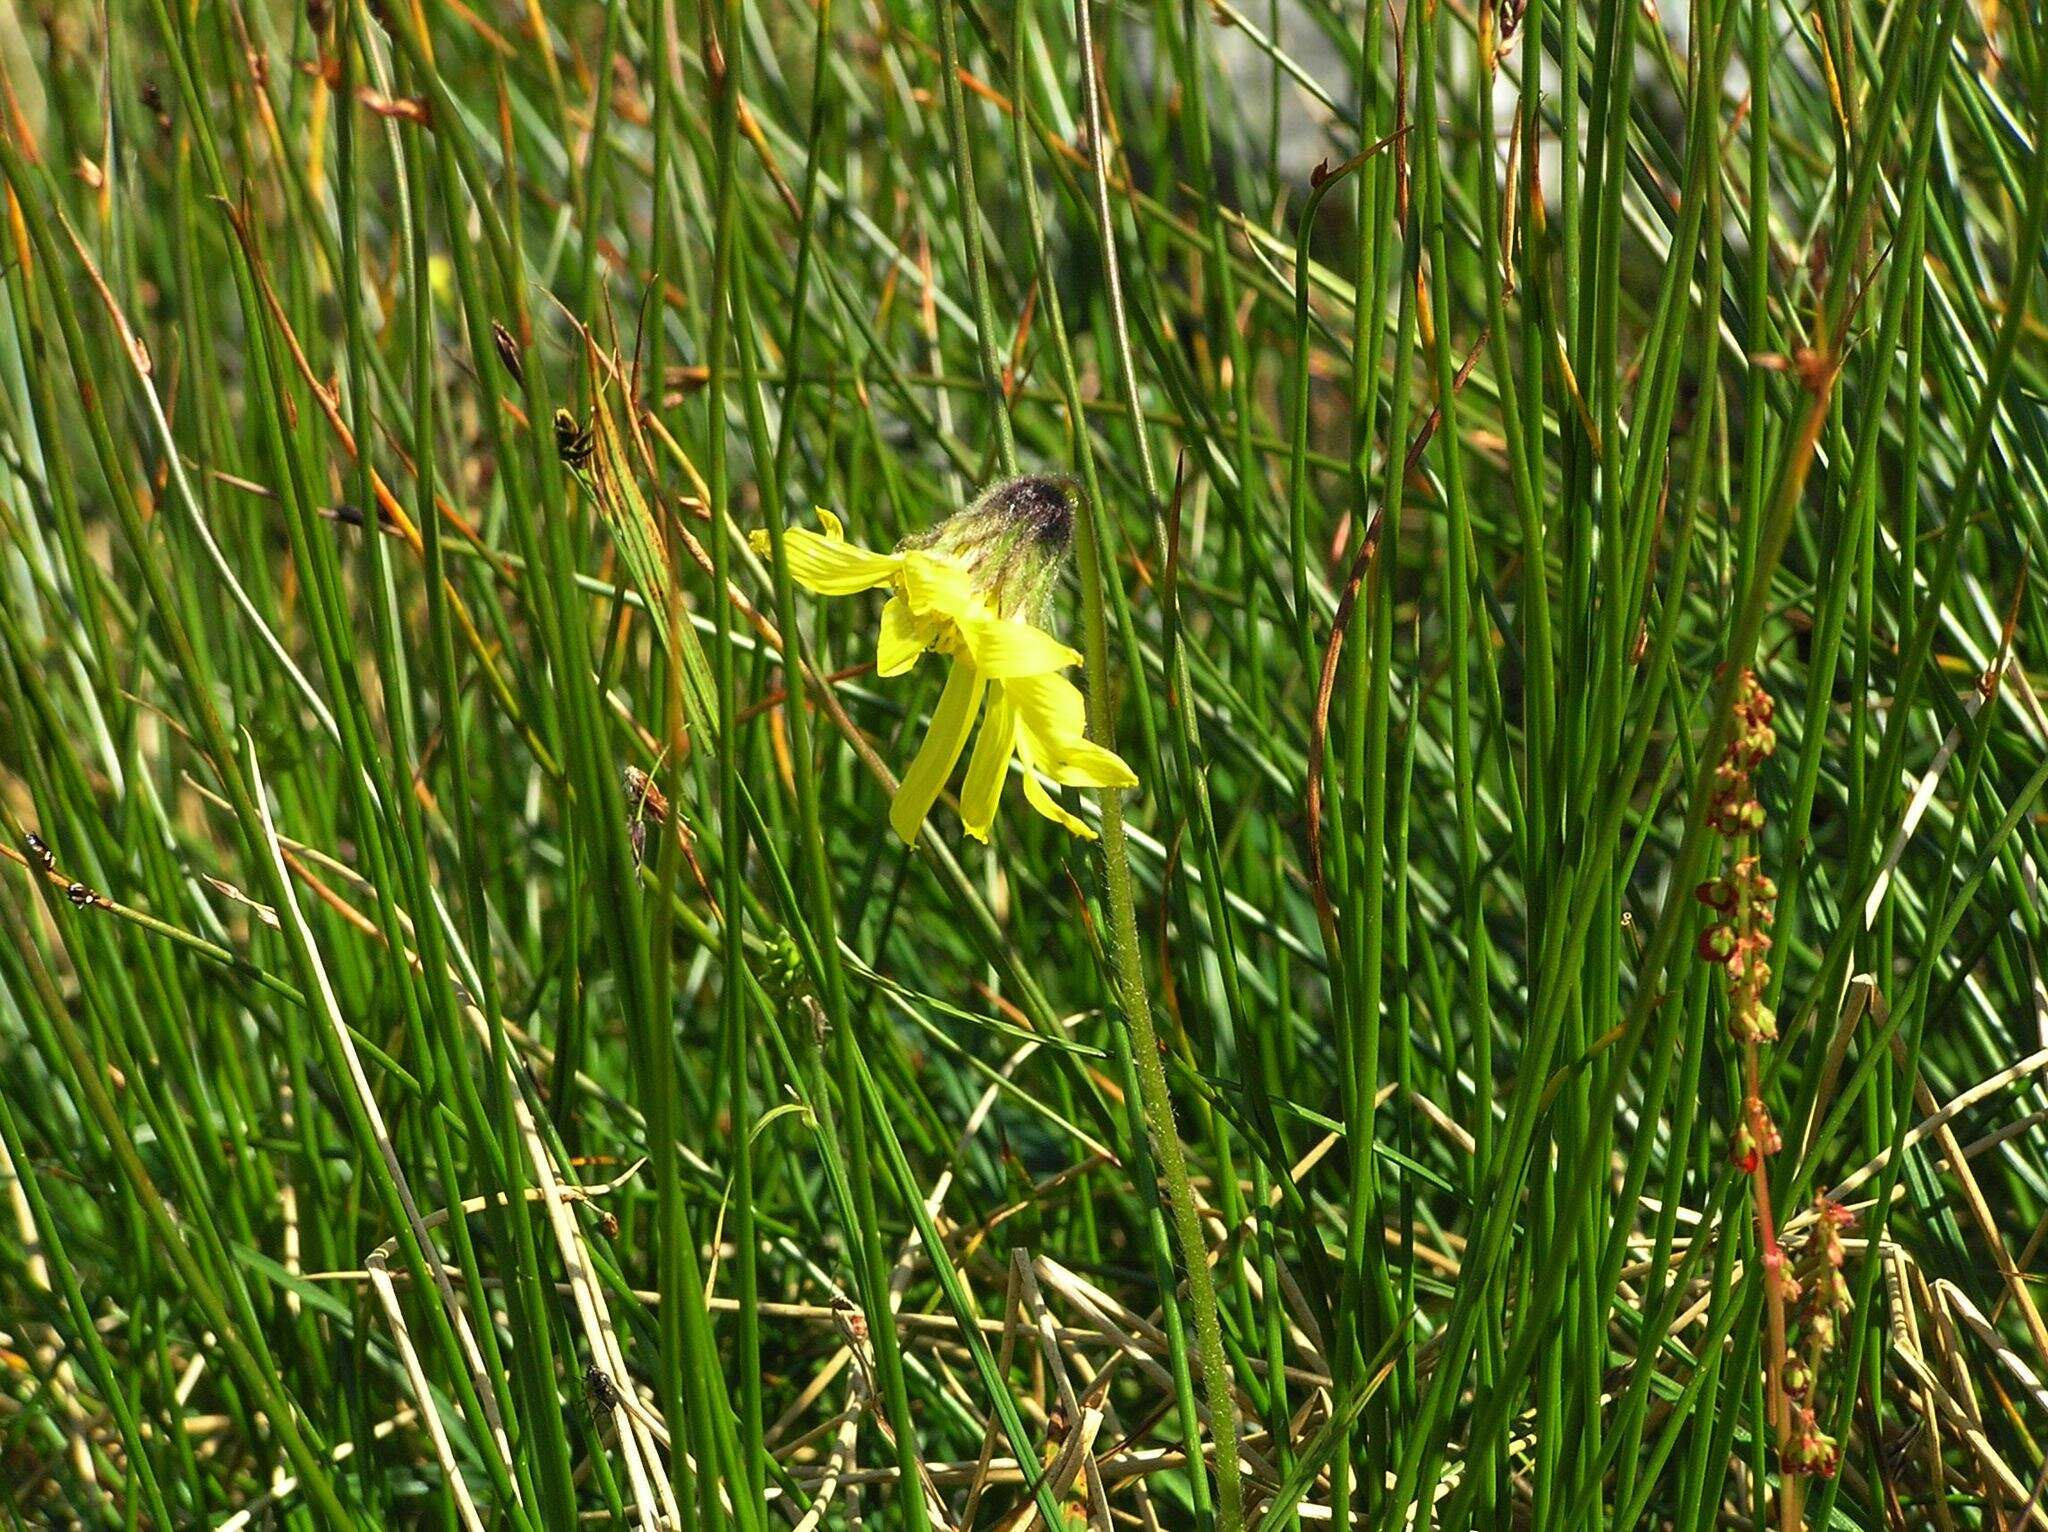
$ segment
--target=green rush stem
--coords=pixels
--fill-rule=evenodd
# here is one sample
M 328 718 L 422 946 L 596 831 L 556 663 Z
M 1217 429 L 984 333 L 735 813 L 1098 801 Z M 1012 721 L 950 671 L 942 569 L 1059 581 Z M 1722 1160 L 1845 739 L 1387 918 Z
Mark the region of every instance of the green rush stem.
M 256 787 L 210 693 L 214 668 L 203 659 L 164 571 L 149 551 L 150 537 L 125 478 L 102 410 L 84 412 L 109 481 L 117 487 L 113 500 L 181 672 L 192 678 L 203 742 L 228 793 L 251 861 L 261 867 L 273 901 L 281 910 L 291 895 L 263 837 Z M 379 1149 L 363 1100 L 353 1089 L 339 1092 L 386 1216 L 397 1232 L 408 1269 L 423 1290 L 433 1290 L 439 1263 L 431 1268 L 408 1193 L 394 1172 L 395 1161 Z M 55 243 L 35 198 L 31 173 L 11 136 L 0 136 L 0 166 L 22 209 L 34 209 L 27 230 L 48 271 L 61 271 Z M 479 1422 L 487 1416 L 460 1352 L 446 1305 L 438 1301 L 424 1306 L 438 1347 L 449 1362 L 459 1397 Z M 326 979 L 319 956 L 297 922 L 286 921 L 286 938 L 307 995 L 319 993 Z M 62 291 L 53 287 L 54 306 L 72 363 L 83 380 L 90 353 L 75 314 Z M 494 1451 L 482 1455 L 510 1515 L 522 1525 L 526 1520 L 503 1459 Z M 348 775 L 356 796 L 362 796 L 361 745 L 354 737 L 355 710 L 341 714 L 351 731 L 344 736 L 353 756 Z M 342 1074 L 341 1043 L 319 1017 L 314 1026 L 330 1067 Z M 306 1444 L 286 1420 L 276 1425 L 297 1463 Z M 182 46 L 174 48 L 192 100 L 199 99 Z M 431 1046 L 417 1035 L 418 1017 L 407 982 L 408 1022 L 425 1053 Z M 300 1465 L 307 1482 L 331 1485 L 323 1467 Z M 177 40 L 167 14 L 157 6 L 157 18 L 167 40 Z M 273 450 L 277 447 L 275 417 L 266 414 Z M 241 1299 L 240 1284 L 230 1285 L 230 1297 Z M 247 277 L 242 265 L 234 266 L 238 283 Z M 364 839 L 374 847 L 382 838 L 370 833 Z M 308 602 L 309 613 L 319 613 L 320 602 Z M 391 930 L 389 899 L 382 911 Z M 141 1199 L 152 1205 L 153 1191 Z
M 140 1490 L 138 1499 L 160 1527 L 174 1526 L 127 1385 L 110 1354 L 66 1250 L 61 1221 L 53 1216 L 5 1092 L 0 1094 L 0 1153 L 28 1206 L 30 1227 L 74 1330 L 75 1339 L 115 1421 Z M 19 955 L 27 961 L 26 948 Z
M 973 307 L 977 359 L 1003 474 L 1014 477 L 1019 471 L 1019 456 L 1007 401 L 1004 395 L 994 310 L 981 234 L 979 207 L 959 59 L 955 0 L 937 0 L 941 82 L 959 206 L 960 231 L 966 253 Z
M 1435 11 L 1426 4 L 1415 30 L 1417 92 L 1415 150 L 1421 166 L 1423 238 L 1427 252 L 1434 311 L 1437 435 L 1446 488 L 1448 561 L 1445 573 L 1445 618 L 1451 669 L 1451 743 L 1466 972 L 1466 1003 L 1475 1044 L 1474 1073 L 1482 1088 L 1489 1075 L 1493 1020 L 1487 983 L 1488 943 L 1483 914 L 1471 721 L 1470 638 L 1471 529 L 1464 466 L 1464 438 L 1459 428 L 1457 363 L 1453 356 L 1450 303 L 1451 269 L 1446 253 L 1443 173 L 1438 139 Z M 1495 271 L 1499 267 L 1489 251 L 1484 257 Z
M 422 987 L 438 1023 L 448 1071 L 471 1143 L 479 1148 L 478 1181 L 495 1197 L 485 1217 L 494 1240 L 519 1252 L 510 1301 L 535 1343 L 519 1346 L 508 1369 L 495 1327 L 482 1326 L 483 1354 L 502 1415 L 527 1448 L 514 1464 L 523 1491 L 550 1518 L 574 1511 L 573 1470 L 559 1412 L 554 1352 L 540 1289 L 539 1259 L 523 1197 L 525 1179 L 520 1155 L 500 1150 L 517 1142 L 506 1084 L 509 1056 L 491 982 L 484 978 L 479 1002 L 491 1018 L 487 1102 L 479 1096 L 468 1058 L 467 1032 L 454 996 L 443 928 L 431 913 L 426 825 L 411 781 L 423 773 L 415 704 L 388 707 L 391 742 L 385 792 L 397 815 L 394 851 L 400 854 L 407 904 L 423 916 L 413 924 Z M 407 237 L 409 314 L 413 342 L 411 412 L 416 441 L 414 515 L 421 526 L 432 641 L 427 654 L 444 707 L 449 759 L 459 774 L 465 754 L 447 602 L 435 473 L 432 300 L 427 235 L 420 201 L 425 185 L 420 137 L 383 126 L 400 173 L 400 223 Z M 365 544 L 376 619 L 373 626 L 386 696 L 411 703 L 395 581 L 384 538 Z M 358 503 L 373 504 L 370 419 L 375 397 L 362 368 L 369 351 L 358 303 L 349 303 L 346 331 L 355 435 Z M 346 218 L 343 228 L 344 269 L 355 270 L 359 207 L 352 123 L 338 133 Z M 457 1218 L 450 1229 L 473 1311 L 488 1312 L 467 1221 Z M 476 846 L 469 801 L 458 792 L 454 816 L 465 848 Z M 481 891 L 472 880 L 469 891 L 472 935 L 486 927 Z M 360 18 L 352 5 L 343 23 Z
M 739 1381 L 739 1459 L 730 1492 L 739 1526 L 760 1526 L 766 1473 L 763 1427 L 749 1064 L 753 1049 L 742 993 L 745 973 L 743 880 L 748 828 L 741 801 L 732 607 L 725 598 L 731 571 L 731 500 L 726 413 L 736 278 L 735 250 L 742 236 L 735 223 L 737 122 L 744 56 L 743 0 L 703 0 L 701 12 L 703 66 L 713 103 L 716 174 L 712 284 L 705 398 L 715 649 L 718 802 L 720 807 L 721 1029 L 730 1074 L 727 1083 L 739 1315 L 733 1362 Z M 667 667 L 672 737 L 680 738 L 682 706 L 679 649 Z M 663 917 L 667 916 L 680 859 L 680 846 L 665 847 Z M 719 1524 L 718 1501 L 707 1495 L 704 1507 L 706 1525 Z M 661 949 L 664 971 L 669 959 L 668 942 Z
M 318 1509 L 335 1527 L 349 1524 L 316 1438 L 309 1440 L 277 1382 L 273 1363 L 243 1342 L 240 1326 L 186 1243 L 170 1203 L 157 1191 L 108 1092 L 102 1067 L 87 1050 L 71 1018 L 72 1013 L 28 941 L 28 927 L 18 922 L 5 922 L 38 993 L 38 999 L 53 1022 L 88 1109 L 104 1133 L 107 1147 L 130 1185 L 163 1250 L 213 1328 L 230 1368 L 270 1414 L 271 1425 Z M 11 683 L 13 665 L 0 668 Z
M 638 1069 L 658 1198 L 657 1261 L 666 1293 L 657 1395 L 670 1419 L 681 1415 L 692 1451 L 676 1451 L 670 1459 L 680 1499 L 694 1493 L 715 1506 L 717 1473 L 733 1440 L 731 1413 L 704 1297 L 695 1246 L 683 1226 L 673 1115 L 676 1107 L 674 1051 L 667 1019 L 656 1011 L 657 995 L 636 876 L 623 830 L 625 807 L 593 680 L 589 639 L 576 604 L 564 464 L 543 432 L 526 432 L 525 453 L 508 451 L 493 374 L 485 371 L 486 429 L 496 440 L 498 463 L 518 495 L 532 489 L 540 514 L 509 517 L 530 574 L 526 586 L 545 646 L 559 672 L 572 816 L 592 857 L 593 905 L 619 975 L 631 1022 L 628 1033 Z M 466 184 L 501 297 L 520 335 L 530 328 L 515 221 L 508 232 L 489 197 L 490 182 L 424 38 L 403 24 L 387 33 L 410 60 L 448 130 L 436 132 L 444 196 L 454 229 L 458 184 Z M 474 356 L 491 351 L 472 241 L 451 240 Z M 548 421 L 554 413 L 545 368 L 529 365 L 521 379 L 527 420 Z M 738 1513 L 749 1526 L 759 1511 L 742 1500 Z

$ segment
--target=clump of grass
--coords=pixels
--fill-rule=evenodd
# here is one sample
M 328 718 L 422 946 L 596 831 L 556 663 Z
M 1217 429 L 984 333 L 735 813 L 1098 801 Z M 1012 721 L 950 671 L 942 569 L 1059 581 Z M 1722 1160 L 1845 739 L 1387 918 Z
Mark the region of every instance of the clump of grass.
M 2031 6 L 1541 3 L 1010 6 L 139 4 L 4 18 L 6 264 L 0 320 L 0 1188 L 0 1505 L 25 1526 L 851 1527 L 2048 1527 L 2044 1320 L 2043 704 L 2048 36 Z M 815 602 L 791 575 L 788 532 L 829 507 L 861 545 L 888 550 L 1020 472 L 1074 477 L 1077 545 L 1045 618 L 1084 654 L 1089 730 L 1140 778 L 1080 805 L 1094 843 L 1009 803 L 984 848 L 943 804 L 912 847 L 889 832 L 889 797 L 939 701 L 945 666 L 873 675 L 880 601 Z

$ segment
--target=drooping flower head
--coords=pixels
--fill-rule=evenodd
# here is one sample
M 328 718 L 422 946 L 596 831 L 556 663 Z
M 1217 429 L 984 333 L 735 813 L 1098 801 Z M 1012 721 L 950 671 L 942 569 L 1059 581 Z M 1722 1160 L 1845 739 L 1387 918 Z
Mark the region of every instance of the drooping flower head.
M 1074 834 L 1092 839 L 1093 831 L 1056 801 L 1039 777 L 1064 785 L 1131 788 L 1138 780 L 1121 758 L 1085 737 L 1085 710 L 1080 693 L 1061 672 L 1080 663 L 1079 655 L 1043 627 L 1072 537 L 1076 486 L 1067 478 L 1028 476 L 1001 482 L 951 517 L 884 554 L 847 543 L 839 518 L 820 507 L 821 534 L 793 528 L 784 537 L 790 573 L 798 583 L 819 594 L 838 596 L 883 587 L 892 592 L 882 611 L 875 668 L 882 677 L 904 674 L 929 651 L 950 659 L 951 669 L 922 746 L 906 771 L 891 806 L 891 825 L 905 842 L 914 840 L 980 717 L 981 727 L 959 796 L 963 826 L 975 839 L 988 839 L 1010 760 L 1018 757 L 1027 802 Z M 770 546 L 765 532 L 755 531 L 750 542 L 763 555 Z
M 943 555 L 967 569 L 990 608 L 999 614 L 1045 627 L 1051 596 L 1072 543 L 1076 482 L 1066 477 L 1028 476 L 997 483 L 964 509 L 933 527 L 902 540 L 898 552 L 921 551 Z

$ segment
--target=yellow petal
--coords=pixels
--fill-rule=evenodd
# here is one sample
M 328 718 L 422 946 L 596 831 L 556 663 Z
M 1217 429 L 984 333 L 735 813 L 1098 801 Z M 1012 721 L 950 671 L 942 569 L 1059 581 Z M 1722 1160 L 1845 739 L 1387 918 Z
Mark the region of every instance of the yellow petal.
M 877 675 L 885 677 L 899 675 L 910 669 L 937 637 L 936 623 L 915 617 L 902 597 L 892 596 L 885 604 L 882 612 L 877 655 Z
M 992 681 L 1039 675 L 1080 664 L 1081 655 L 1034 625 L 1015 619 L 962 617 L 956 620 L 967 648 L 979 669 Z
M 1085 737 L 1085 707 L 1078 689 L 1057 673 L 1024 677 L 1005 684 L 1017 711 L 1020 735 L 1028 746 L 1028 758 L 1055 781 L 1072 785 L 1127 788 L 1137 785 L 1136 775 L 1120 757 Z
M 971 577 L 966 569 L 948 559 L 915 550 L 902 556 L 900 562 L 901 590 L 912 612 L 920 616 L 934 614 L 951 618 L 987 616 L 986 606 L 974 592 Z
M 1050 673 L 1014 678 L 1006 687 L 1018 710 L 1021 726 L 1030 738 L 1040 763 L 1054 759 L 1059 752 L 1061 741 L 1083 737 L 1085 726 L 1085 704 L 1077 687 L 1060 675 Z
M 964 828 L 971 837 L 986 842 L 998 808 L 1008 764 L 1014 752 L 1016 733 L 1014 710 L 1002 688 L 998 687 L 984 719 L 966 773 L 959 801 Z
M 821 507 L 817 513 L 825 531 L 821 534 L 797 527 L 785 531 L 784 542 L 790 573 L 797 583 L 814 592 L 826 595 L 843 595 L 889 584 L 895 577 L 901 560 L 894 554 L 882 554 L 847 543 L 838 517 Z M 748 539 L 757 553 L 767 555 L 771 549 L 767 533 L 757 530 Z
M 1018 735 L 1018 750 L 1023 762 L 1022 778 L 1026 799 L 1033 809 L 1080 838 L 1092 840 L 1097 838 L 1093 829 L 1058 803 L 1039 780 L 1033 768 L 1032 751 L 1021 730 Z
M 971 663 L 956 660 L 919 751 L 903 777 L 890 809 L 891 826 L 902 840 L 911 844 L 957 761 L 981 704 L 985 680 Z
M 1047 774 L 1063 785 L 1127 789 L 1139 785 L 1135 773 L 1121 757 L 1096 743 L 1084 739 L 1072 743 L 1056 766 L 1048 766 Z

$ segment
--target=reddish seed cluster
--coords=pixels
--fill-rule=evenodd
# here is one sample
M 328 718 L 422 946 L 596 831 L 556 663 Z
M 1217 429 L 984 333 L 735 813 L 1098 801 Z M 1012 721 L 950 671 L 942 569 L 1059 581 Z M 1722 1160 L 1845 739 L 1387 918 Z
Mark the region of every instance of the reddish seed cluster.
M 1753 672 L 1744 670 L 1734 707 L 1736 731 L 1715 771 L 1715 792 L 1709 810 L 1709 823 L 1722 834 L 1731 838 L 1761 830 L 1764 812 L 1753 791 L 1753 776 L 1760 763 L 1775 751 L 1776 737 L 1773 727 L 1774 700 L 1762 690 Z
M 1725 876 L 1706 880 L 1695 889 L 1696 898 L 1723 917 L 1702 931 L 1696 950 L 1702 960 L 1725 967 L 1731 1003 L 1730 1032 L 1741 1042 L 1771 1042 L 1778 1038 L 1775 1017 L 1765 1000 L 1771 976 L 1768 954 L 1773 943 L 1769 934 L 1777 888 L 1773 880 L 1763 873 L 1754 854 L 1740 857 Z
M 1726 968 L 1731 1002 L 1730 1030 L 1738 1042 L 1763 1044 L 1777 1039 L 1776 1019 L 1765 1001 L 1771 975 L 1769 930 L 1777 889 L 1753 853 L 1740 856 L 1724 875 L 1699 883 L 1695 896 L 1720 917 L 1700 934 L 1697 950 L 1701 959 Z M 1753 788 L 1756 769 L 1776 748 L 1772 698 L 1759 687 L 1753 672 L 1744 671 L 1735 705 L 1736 732 L 1716 767 L 1708 823 L 1729 840 L 1742 840 L 1761 831 L 1765 815 Z
M 1782 1136 L 1760 1099 L 1753 1095 L 1745 1101 L 1744 1119 L 1737 1125 L 1731 1144 L 1731 1158 L 1744 1174 L 1754 1173 L 1765 1159 L 1777 1153 L 1782 1147 Z
M 1761 830 L 1766 816 L 1753 786 L 1758 766 L 1775 751 L 1774 704 L 1750 670 L 1742 673 L 1734 706 L 1736 729 L 1715 769 L 1708 823 L 1739 852 L 1723 874 L 1699 883 L 1694 896 L 1717 916 L 1699 935 L 1696 951 L 1701 960 L 1724 968 L 1730 1004 L 1729 1027 L 1734 1039 L 1749 1049 L 1777 1040 L 1776 1018 L 1766 1000 L 1772 973 L 1768 958 L 1772 943 L 1770 931 L 1777 888 L 1746 843 Z M 1782 1146 L 1779 1132 L 1754 1087 L 1747 1094 L 1731 1142 L 1731 1157 L 1745 1174 L 1753 1173 Z
M 1843 1270 L 1846 1255 L 1841 1232 L 1853 1224 L 1854 1215 L 1847 1209 L 1820 1196 L 1815 1201 L 1816 1227 L 1803 1247 L 1796 1269 L 1802 1301 L 1800 1319 L 1807 1337 L 1820 1353 L 1833 1349 L 1837 1319 L 1852 1307 L 1851 1295 Z
M 1835 1440 L 1819 1429 L 1815 1410 L 1810 1405 L 1799 1404 L 1793 1410 L 1793 1432 L 1784 1454 L 1784 1462 L 1792 1472 L 1832 1479 L 1839 1463 L 1839 1447 Z
M 1802 1247 L 1793 1274 L 1782 1279 L 1785 1299 L 1797 1304 L 1797 1318 L 1804 1345 L 1804 1355 L 1795 1355 L 1785 1369 L 1783 1384 L 1791 1402 L 1791 1434 L 1785 1450 L 1785 1463 L 1794 1472 L 1832 1478 L 1840 1459 L 1839 1445 L 1820 1429 L 1811 1395 L 1816 1371 L 1834 1347 L 1839 1319 L 1851 1308 L 1851 1296 L 1843 1270 L 1846 1254 L 1841 1234 L 1853 1223 L 1853 1213 L 1823 1197 L 1815 1199 L 1815 1228 Z
M 1841 1454 L 1837 1443 L 1821 1430 L 1815 1396 L 1817 1376 L 1835 1342 L 1839 1316 L 1849 1308 L 1841 1233 L 1851 1220 L 1847 1211 L 1823 1199 L 1816 1202 L 1814 1231 L 1793 1254 L 1777 1241 L 1764 1163 L 1782 1148 L 1782 1138 L 1761 1097 L 1762 1047 L 1778 1040 L 1777 1020 L 1769 1006 L 1771 929 L 1777 887 L 1763 871 L 1753 845 L 1766 819 L 1755 789 L 1756 772 L 1775 750 L 1774 705 L 1750 671 L 1742 673 L 1734 706 L 1735 733 L 1716 765 L 1707 816 L 1709 826 L 1729 843 L 1726 871 L 1699 884 L 1694 896 L 1714 914 L 1696 945 L 1699 958 L 1725 970 L 1731 1037 L 1742 1046 L 1745 1091 L 1740 1118 L 1731 1133 L 1731 1160 L 1753 1182 L 1763 1275 L 1772 1306 L 1772 1373 L 1782 1464 L 1789 1475 L 1833 1476 Z

